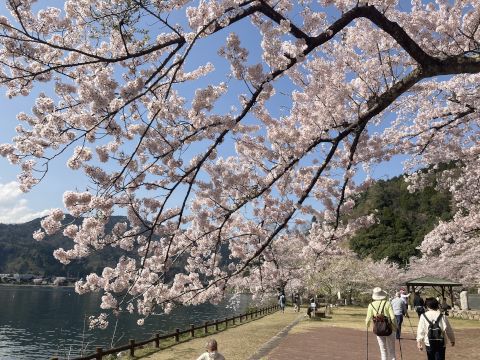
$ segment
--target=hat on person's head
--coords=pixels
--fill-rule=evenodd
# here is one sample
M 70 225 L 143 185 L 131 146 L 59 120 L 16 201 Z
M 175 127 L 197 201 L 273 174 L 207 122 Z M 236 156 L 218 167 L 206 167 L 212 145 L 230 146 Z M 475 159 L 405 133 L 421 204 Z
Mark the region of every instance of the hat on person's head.
M 372 299 L 375 300 L 382 300 L 386 298 L 388 294 L 379 287 L 375 287 L 372 292 Z

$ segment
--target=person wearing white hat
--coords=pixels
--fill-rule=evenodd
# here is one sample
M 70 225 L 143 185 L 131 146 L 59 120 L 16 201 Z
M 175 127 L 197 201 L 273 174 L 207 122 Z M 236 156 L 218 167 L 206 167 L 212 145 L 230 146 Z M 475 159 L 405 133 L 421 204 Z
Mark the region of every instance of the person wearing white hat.
M 372 294 L 372 298 L 373 302 L 369 304 L 367 311 L 366 322 L 367 328 L 368 328 L 373 318 L 382 315 L 389 321 L 392 327 L 392 331 L 390 335 L 386 336 L 381 336 L 377 335 L 377 339 L 381 355 L 381 360 L 396 360 L 395 351 L 395 342 L 396 320 L 394 312 L 391 304 L 387 298 L 387 293 L 379 287 L 374 287 Z

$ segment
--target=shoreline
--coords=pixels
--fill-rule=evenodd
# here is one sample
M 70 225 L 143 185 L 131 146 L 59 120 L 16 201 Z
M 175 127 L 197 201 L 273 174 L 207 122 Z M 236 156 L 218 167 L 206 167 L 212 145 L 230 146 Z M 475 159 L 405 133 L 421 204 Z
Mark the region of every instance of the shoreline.
M 19 287 L 25 287 L 52 288 L 75 288 L 75 286 L 73 285 L 58 285 L 48 284 L 44 285 L 40 284 L 39 285 L 33 284 L 25 284 L 5 283 L 0 283 L 0 286 Z

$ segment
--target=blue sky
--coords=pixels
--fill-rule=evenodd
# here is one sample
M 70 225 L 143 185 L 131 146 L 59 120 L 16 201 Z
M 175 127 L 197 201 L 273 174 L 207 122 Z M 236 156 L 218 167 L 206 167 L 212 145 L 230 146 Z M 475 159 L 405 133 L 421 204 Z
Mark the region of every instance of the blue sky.
M 15 223 L 24 222 L 46 214 L 50 208 L 63 207 L 62 196 L 64 191 L 73 189 L 84 190 L 88 184 L 80 172 L 73 172 L 65 167 L 66 159 L 70 156 L 69 152 L 52 163 L 49 172 L 44 180 L 27 194 L 19 191 L 16 179 L 19 172 L 18 167 L 10 165 L 4 158 L 0 158 L 0 223 Z M 15 133 L 16 122 L 16 114 L 22 111 L 30 113 L 36 95 L 43 90 L 50 95 L 48 83 L 44 89 L 37 87 L 29 97 L 18 97 L 11 100 L 6 98 L 4 89 L 0 89 L 0 106 L 2 118 L 0 124 L 0 143 L 10 142 Z M 389 178 L 402 173 L 401 159 L 397 158 L 387 163 L 379 165 L 372 169 L 372 173 L 375 178 Z M 246 44 L 253 56 L 259 48 L 258 39 L 260 38 L 257 32 L 243 22 L 226 31 L 243 31 L 242 41 L 247 38 Z M 216 40 L 200 46 L 192 58 L 196 59 L 187 65 L 192 68 L 203 62 L 202 54 L 208 53 L 215 53 L 220 45 Z M 217 83 L 222 80 L 222 75 L 228 71 L 228 65 L 225 60 L 219 58 L 213 61 L 217 70 L 213 76 L 204 80 L 206 84 L 211 81 Z M 280 109 L 285 100 L 281 95 L 277 95 L 271 102 L 271 106 Z M 236 96 L 221 104 L 222 108 L 227 109 L 233 104 L 237 104 Z M 232 154 L 232 148 L 227 141 L 223 147 L 227 151 L 218 155 L 224 157 Z M 227 32 L 221 32 L 218 37 L 223 43 Z M 193 94 L 195 88 L 185 88 L 186 93 Z M 3 6 L 0 10 L 0 14 L 5 13 Z

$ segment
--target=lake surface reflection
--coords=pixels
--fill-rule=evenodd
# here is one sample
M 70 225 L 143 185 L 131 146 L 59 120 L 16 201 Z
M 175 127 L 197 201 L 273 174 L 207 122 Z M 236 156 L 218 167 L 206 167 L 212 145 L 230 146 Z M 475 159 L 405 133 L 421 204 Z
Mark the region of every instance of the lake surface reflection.
M 108 349 L 112 343 L 113 332 L 115 325 L 115 319 L 111 320 L 108 330 L 89 330 L 87 323 L 83 332 L 85 317 L 98 314 L 101 294 L 88 294 L 80 296 L 76 294 L 72 288 L 35 287 L 25 286 L 0 286 L 0 359 L 48 359 L 54 355 L 62 357 L 72 357 L 80 355 L 81 348 L 88 348 L 87 353 L 91 353 L 98 346 Z M 175 308 L 169 315 L 157 315 L 149 317 L 141 327 L 135 324 L 138 317 L 123 313 L 119 318 L 112 346 L 118 346 L 128 343 L 128 339 L 142 340 L 148 338 L 153 334 L 170 332 L 177 328 L 185 329 L 191 324 L 200 324 L 209 320 L 225 318 L 245 311 L 248 306 L 250 297 L 242 294 L 235 309 L 226 301 L 219 305 L 205 304 L 197 306 Z

